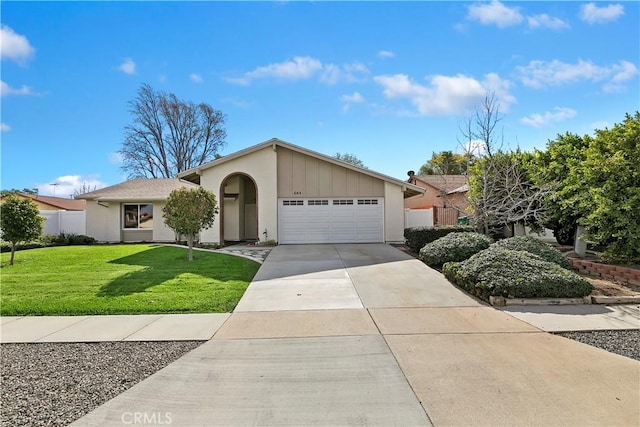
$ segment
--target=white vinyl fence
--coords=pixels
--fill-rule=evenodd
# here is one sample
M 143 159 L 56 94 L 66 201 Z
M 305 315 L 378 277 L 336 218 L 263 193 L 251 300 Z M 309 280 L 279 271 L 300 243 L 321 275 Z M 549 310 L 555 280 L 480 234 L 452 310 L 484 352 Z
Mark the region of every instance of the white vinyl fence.
M 41 210 L 39 214 L 45 218 L 45 222 L 43 231 L 43 235 L 51 234 L 58 235 L 61 233 L 86 234 L 86 211 L 72 211 L 50 210 Z
M 411 209 L 405 208 L 405 228 L 424 226 L 434 227 L 434 217 L 433 208 L 427 209 Z

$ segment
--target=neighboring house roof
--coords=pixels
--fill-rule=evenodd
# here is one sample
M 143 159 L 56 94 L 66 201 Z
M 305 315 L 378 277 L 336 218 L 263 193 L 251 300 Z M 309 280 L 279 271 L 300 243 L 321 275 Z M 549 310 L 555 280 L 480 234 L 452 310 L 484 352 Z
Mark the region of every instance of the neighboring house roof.
M 462 186 L 453 190 L 447 192 L 447 194 L 465 193 L 469 191 L 470 187 L 468 184 L 466 184 Z
M 353 170 L 354 171 L 396 184 L 402 187 L 406 197 L 424 193 L 425 189 L 419 186 L 364 168 L 359 167 L 335 158 L 292 144 L 273 137 L 272 139 L 228 155 L 183 172 L 179 173 L 177 177 L 189 180 L 196 179 L 200 175 L 202 171 L 208 169 L 265 148 L 271 146 L 275 150 L 277 145 L 293 151 Z
M 133 179 L 122 183 L 79 195 L 77 198 L 82 199 L 100 201 L 162 201 L 167 199 L 172 191 L 183 187 L 190 188 L 198 188 L 198 185 L 178 179 Z
M 51 206 L 60 210 L 77 211 L 82 211 L 86 209 L 86 200 L 78 200 L 51 196 L 35 195 L 23 193 L 17 193 L 20 197 L 31 199 Z
M 413 176 L 410 180 L 413 179 L 420 181 L 433 187 L 445 194 L 468 191 L 468 177 L 465 175 L 421 175 L 417 176 Z M 466 190 L 462 189 L 466 186 Z

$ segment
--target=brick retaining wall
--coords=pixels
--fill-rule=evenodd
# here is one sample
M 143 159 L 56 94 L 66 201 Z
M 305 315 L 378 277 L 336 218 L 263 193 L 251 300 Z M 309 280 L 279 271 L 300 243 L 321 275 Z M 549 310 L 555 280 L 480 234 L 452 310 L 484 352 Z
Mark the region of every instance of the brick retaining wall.
M 573 265 L 574 270 L 579 273 L 595 277 L 612 280 L 624 283 L 628 283 L 636 286 L 640 286 L 640 270 L 631 268 L 611 265 L 574 258 L 570 258 Z

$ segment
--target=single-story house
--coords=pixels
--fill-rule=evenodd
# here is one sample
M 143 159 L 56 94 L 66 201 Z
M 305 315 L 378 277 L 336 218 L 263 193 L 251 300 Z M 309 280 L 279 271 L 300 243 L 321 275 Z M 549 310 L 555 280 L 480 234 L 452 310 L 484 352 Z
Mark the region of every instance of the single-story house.
M 196 184 L 175 179 L 133 179 L 122 183 L 79 195 L 78 199 L 86 200 L 86 234 L 101 242 L 168 241 L 175 241 L 175 233 L 165 225 L 162 210 L 171 191 L 182 187 L 197 188 Z
M 172 240 L 174 235 L 162 222 L 161 206 L 173 187 L 200 185 L 215 194 L 220 210 L 213 227 L 202 232 L 199 241 L 206 243 L 248 240 L 274 240 L 281 244 L 303 243 L 404 242 L 404 198 L 423 193 L 423 188 L 274 138 L 259 144 L 180 173 L 177 180 L 136 180 L 82 195 L 87 200 L 88 234 L 101 241 Z M 143 212 L 152 211 L 156 220 L 150 224 L 141 221 Z M 128 213 L 133 219 L 129 228 Z
M 40 211 L 55 211 L 59 210 L 66 211 L 81 211 L 85 210 L 86 202 L 83 200 L 64 198 L 51 196 L 47 196 L 18 192 L 13 194 L 20 198 L 32 200 L 37 206 Z M 5 195 L 0 201 L 4 201 Z
M 426 190 L 425 193 L 406 198 L 404 201 L 405 208 L 416 209 L 427 209 L 432 207 L 455 208 L 461 212 L 465 212 L 469 206 L 469 202 L 467 198 L 467 193 L 469 188 L 467 175 L 415 175 L 410 173 L 408 182 L 421 187 Z

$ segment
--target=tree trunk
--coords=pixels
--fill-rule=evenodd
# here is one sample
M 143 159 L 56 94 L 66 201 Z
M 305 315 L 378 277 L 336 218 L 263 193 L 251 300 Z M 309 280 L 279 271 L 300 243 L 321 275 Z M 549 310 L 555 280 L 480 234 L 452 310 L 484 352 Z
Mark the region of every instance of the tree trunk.
M 188 260 L 191 261 L 193 260 L 193 243 L 194 239 L 193 236 L 188 236 L 187 241 L 188 239 L 188 245 L 189 249 L 188 254 Z
M 16 242 L 12 242 L 11 251 L 10 261 L 9 265 L 14 265 L 14 257 L 16 245 Z

